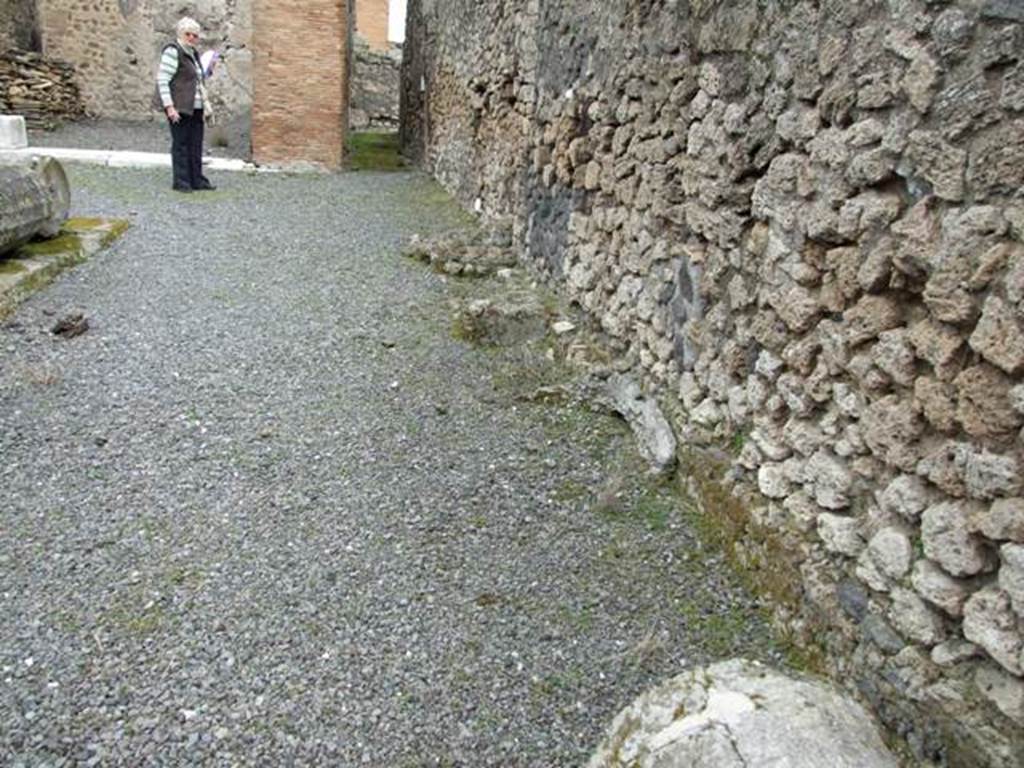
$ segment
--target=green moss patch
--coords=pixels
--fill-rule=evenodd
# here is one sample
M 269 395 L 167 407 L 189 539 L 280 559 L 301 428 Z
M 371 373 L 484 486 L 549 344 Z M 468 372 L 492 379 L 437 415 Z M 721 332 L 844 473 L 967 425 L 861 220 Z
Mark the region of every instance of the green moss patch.
M 819 674 L 826 673 L 826 651 L 821 645 L 823 619 L 808 614 L 804 596 L 798 549 L 785 533 L 761 525 L 752 518 L 744 501 L 734 495 L 721 480 L 725 466 L 704 453 L 686 451 L 681 454 L 678 475 L 684 496 L 690 496 L 685 505 L 687 519 L 705 543 L 723 554 L 731 568 L 750 592 L 766 599 L 778 610 L 791 616 L 804 615 L 806 631 L 799 637 L 784 635 L 778 638 L 784 648 L 788 663 L 795 668 Z
M 0 260 L 0 274 L 17 274 L 26 271 L 26 268 L 15 260 Z
M 354 132 L 349 135 L 347 144 L 346 165 L 350 170 L 394 171 L 406 169 L 406 164 L 400 153 L 399 137 L 397 133 L 372 132 Z
M 15 275 L 8 288 L 0 294 L 0 319 L 9 314 L 20 301 L 49 283 L 64 270 L 83 262 L 96 252 L 111 245 L 130 227 L 128 220 L 91 218 L 74 218 L 67 221 L 56 237 L 31 242 L 23 246 L 13 254 L 14 258 L 0 262 L 0 274 Z M 22 264 L 18 263 L 18 259 L 31 259 L 34 263 L 31 271 Z
M 97 229 L 104 226 L 108 221 L 101 218 L 77 217 L 75 218 L 69 218 L 65 223 L 63 229 L 74 231 L 79 230 L 88 230 Z

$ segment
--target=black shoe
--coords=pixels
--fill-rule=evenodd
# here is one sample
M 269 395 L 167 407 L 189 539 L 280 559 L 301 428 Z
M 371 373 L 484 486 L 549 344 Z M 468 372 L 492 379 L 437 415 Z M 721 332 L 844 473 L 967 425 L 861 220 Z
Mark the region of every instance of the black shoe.
M 216 186 L 208 182 L 204 182 L 194 189 L 198 191 L 213 191 L 217 189 Z
M 173 186 L 171 190 L 182 193 L 189 193 L 193 191 L 192 187 L 178 186 Z

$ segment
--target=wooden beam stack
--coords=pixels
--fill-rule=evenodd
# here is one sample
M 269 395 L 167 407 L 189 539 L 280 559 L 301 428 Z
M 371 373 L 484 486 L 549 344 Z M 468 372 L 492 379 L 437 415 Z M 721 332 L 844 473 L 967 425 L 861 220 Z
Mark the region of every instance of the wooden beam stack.
M 23 115 L 29 128 L 52 130 L 65 120 L 79 119 L 85 115 L 85 109 L 75 79 L 75 70 L 73 66 L 64 62 L 47 58 L 37 53 L 13 50 L 0 53 L 0 113 Z

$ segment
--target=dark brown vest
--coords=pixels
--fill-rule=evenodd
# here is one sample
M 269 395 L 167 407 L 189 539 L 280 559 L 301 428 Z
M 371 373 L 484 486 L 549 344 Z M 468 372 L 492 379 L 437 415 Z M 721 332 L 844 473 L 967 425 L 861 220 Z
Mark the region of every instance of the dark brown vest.
M 169 83 L 173 106 L 180 114 L 191 115 L 194 111 L 195 96 L 199 81 L 199 69 L 198 56 L 193 56 L 193 53 L 176 42 L 164 47 L 161 54 L 169 47 L 177 48 L 179 65 L 176 72 Z M 164 109 L 159 94 L 158 85 L 154 105 L 160 112 Z

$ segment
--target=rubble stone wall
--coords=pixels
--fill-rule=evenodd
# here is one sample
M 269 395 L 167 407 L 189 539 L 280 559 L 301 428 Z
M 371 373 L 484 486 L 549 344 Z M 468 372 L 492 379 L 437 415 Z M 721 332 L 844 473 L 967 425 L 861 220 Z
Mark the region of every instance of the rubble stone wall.
M 76 67 L 80 88 L 89 113 L 99 116 L 133 120 L 145 120 L 160 116 L 151 105 L 158 62 L 162 46 L 175 39 L 174 26 L 183 15 L 192 15 L 204 27 L 199 49 L 215 48 L 222 53 L 221 62 L 209 84 L 209 92 L 221 123 L 248 122 L 252 98 L 252 62 L 250 48 L 252 29 L 252 0 L 206 0 L 178 5 L 149 0 L 38 0 L 39 20 L 43 51 L 48 55 L 69 62 Z
M 371 128 L 396 130 L 399 123 L 399 87 L 402 58 L 402 47 L 396 44 L 384 49 L 373 48 L 357 34 L 354 38 L 351 84 L 350 127 L 357 130 Z
M 597 320 L 652 388 L 684 413 L 684 443 L 732 446 L 735 489 L 752 488 L 750 515 L 785 538 L 802 574 L 802 612 L 787 615 L 788 628 L 823 644 L 832 673 L 855 687 L 918 755 L 951 765 L 1024 766 L 1024 191 L 1024 4 L 1010 0 L 789 1 L 629 0 L 613 3 L 535 0 L 418 0 L 410 3 L 402 97 L 405 148 L 463 202 L 512 227 L 516 247 Z

